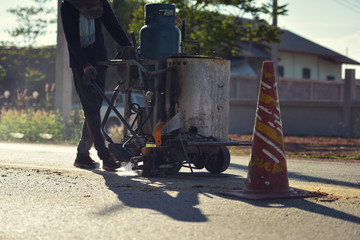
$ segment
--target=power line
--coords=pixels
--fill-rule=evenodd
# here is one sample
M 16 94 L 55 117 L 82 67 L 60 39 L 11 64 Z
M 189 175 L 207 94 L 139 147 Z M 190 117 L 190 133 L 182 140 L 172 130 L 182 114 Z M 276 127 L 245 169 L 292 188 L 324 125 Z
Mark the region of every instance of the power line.
M 360 5 L 356 5 L 359 3 L 355 0 L 356 1 L 352 0 L 343 0 L 345 4 L 347 4 L 351 7 L 358 10 L 360 9 Z
M 360 6 L 358 6 L 356 5 L 357 1 L 353 2 L 352 0 L 343 0 L 343 4 L 347 6 L 347 8 L 358 13 L 360 13 Z
M 358 1 L 355 1 L 355 3 L 353 2 L 348 1 L 350 0 L 343 0 L 341 1 L 337 0 L 333 0 L 337 3 L 350 10 L 359 14 L 360 14 L 360 6 L 356 6 L 356 3 L 358 3 Z
M 353 5 L 359 8 L 360 8 L 360 1 L 358 0 L 344 0 L 348 2 L 349 2 Z

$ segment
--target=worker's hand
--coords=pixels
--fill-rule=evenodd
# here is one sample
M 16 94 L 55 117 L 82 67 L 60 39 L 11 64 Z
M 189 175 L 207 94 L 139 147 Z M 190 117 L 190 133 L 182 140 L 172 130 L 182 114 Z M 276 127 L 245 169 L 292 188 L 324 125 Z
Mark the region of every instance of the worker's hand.
M 134 46 L 130 45 L 131 46 L 123 46 L 119 47 L 119 49 L 115 57 L 117 59 L 136 59 L 136 50 Z
M 92 81 L 90 80 L 95 80 L 97 75 L 97 70 L 91 65 L 89 65 L 83 68 L 84 71 L 83 82 L 86 85 L 92 85 Z

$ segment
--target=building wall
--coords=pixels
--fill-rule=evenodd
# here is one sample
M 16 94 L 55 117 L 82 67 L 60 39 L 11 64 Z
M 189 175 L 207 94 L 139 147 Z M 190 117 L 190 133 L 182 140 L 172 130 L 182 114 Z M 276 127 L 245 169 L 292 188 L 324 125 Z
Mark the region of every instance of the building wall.
M 318 60 L 319 62 L 319 69 L 320 74 L 319 79 L 322 80 L 327 79 L 328 76 L 334 76 L 335 80 L 341 80 L 341 64 L 336 64 L 328 61 L 324 59 L 319 58 Z
M 354 96 L 347 102 L 344 101 L 347 92 L 344 81 L 332 81 L 287 79 L 282 78 L 278 80 L 278 88 L 282 123 L 284 135 L 332 136 L 360 136 L 360 95 L 356 94 L 360 92 L 360 83 L 354 83 Z M 247 77 L 239 75 L 231 75 L 230 90 L 229 133 L 238 134 L 251 134 L 253 130 L 260 79 L 252 77 Z
M 341 64 L 337 64 L 329 61 L 325 59 L 320 58 L 317 56 L 308 55 L 292 53 L 284 52 L 279 52 L 279 61 L 278 65 L 284 67 L 284 78 L 303 79 L 303 68 L 307 68 L 311 69 L 311 75 L 310 80 L 327 80 L 328 75 L 334 76 L 335 80 L 341 80 Z
M 343 136 L 342 105 L 334 102 L 323 102 L 319 103 L 313 102 L 287 101 L 280 101 L 280 107 L 281 117 L 284 135 L 303 136 Z M 252 134 L 255 120 L 256 108 L 256 101 L 230 101 L 229 133 L 234 134 Z M 359 123 L 359 116 L 354 116 L 353 134 L 358 137 L 360 132 Z M 354 113 L 359 108 L 359 105 L 352 108 Z
M 279 51 L 278 55 L 280 60 L 279 60 L 278 64 L 279 66 L 283 66 L 284 74 L 283 78 L 295 78 L 294 67 L 294 63 L 293 65 L 294 60 L 293 58 L 293 54 L 287 53 L 280 53 Z

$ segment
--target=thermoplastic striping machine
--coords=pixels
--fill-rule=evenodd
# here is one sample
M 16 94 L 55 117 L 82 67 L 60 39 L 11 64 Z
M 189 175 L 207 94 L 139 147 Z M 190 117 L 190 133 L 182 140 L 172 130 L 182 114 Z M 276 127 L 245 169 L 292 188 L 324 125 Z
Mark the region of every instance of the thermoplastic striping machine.
M 116 59 L 105 62 L 99 62 L 99 65 L 116 66 L 120 77 L 111 99 L 102 94 L 109 105 L 102 124 L 103 130 L 111 110 L 115 112 L 123 124 L 124 128 L 123 140 L 119 143 L 115 143 L 107 133 L 103 131 L 106 140 L 113 155 L 121 161 L 131 162 L 134 170 L 142 169 L 142 175 L 146 177 L 162 174 L 176 174 L 183 167 L 188 167 L 191 171 L 204 168 L 212 173 L 220 173 L 225 171 L 230 163 L 230 154 L 227 146 L 240 145 L 240 142 L 228 140 L 230 61 L 222 59 L 200 56 L 200 44 L 185 39 L 185 23 L 182 21 L 182 31 L 177 26 L 177 21 L 174 4 L 146 4 L 145 9 L 145 24 L 140 31 L 140 45 L 136 45 L 134 34 L 132 36 L 137 53 L 135 59 Z M 120 91 L 125 93 L 125 110 L 122 116 L 116 109 L 115 104 L 116 98 Z M 188 55 L 181 52 L 182 43 L 198 44 L 198 55 Z M 132 91 L 140 91 L 144 96 L 146 104 L 141 106 L 131 101 L 131 95 Z

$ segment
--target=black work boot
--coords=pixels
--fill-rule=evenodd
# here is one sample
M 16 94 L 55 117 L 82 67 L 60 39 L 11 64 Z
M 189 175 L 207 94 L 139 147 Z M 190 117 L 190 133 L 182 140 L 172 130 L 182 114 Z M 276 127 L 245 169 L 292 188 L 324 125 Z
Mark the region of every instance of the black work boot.
M 108 171 L 112 171 L 120 167 L 121 167 L 121 163 L 116 159 L 112 156 L 112 154 L 108 153 L 110 154 L 108 154 L 102 159 L 103 161 L 103 167 L 102 167 L 103 169 Z
M 89 169 L 96 169 L 100 167 L 100 164 L 92 159 L 89 154 L 82 153 L 78 153 L 74 163 L 73 165 L 76 167 L 80 168 Z

